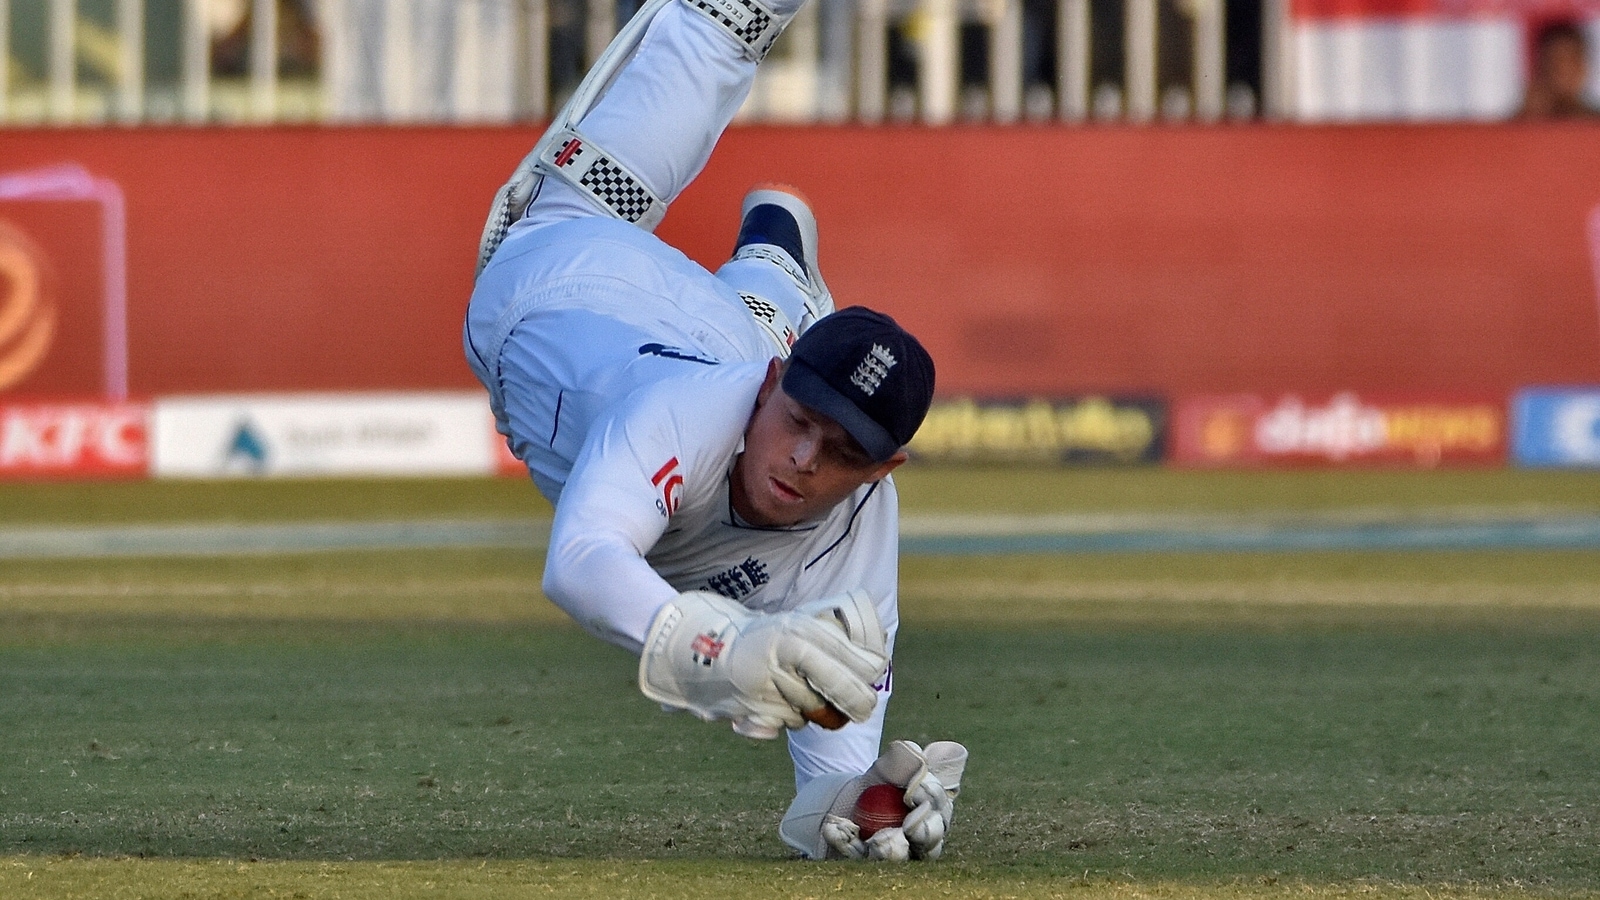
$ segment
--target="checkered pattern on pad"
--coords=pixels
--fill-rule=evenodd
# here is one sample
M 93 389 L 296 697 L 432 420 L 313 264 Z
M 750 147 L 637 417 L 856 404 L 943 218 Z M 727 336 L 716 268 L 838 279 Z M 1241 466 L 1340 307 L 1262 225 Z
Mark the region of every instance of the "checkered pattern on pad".
M 580 185 L 587 189 L 599 200 L 625 221 L 636 223 L 649 211 L 652 201 L 650 192 L 606 157 L 600 157 L 585 171 L 579 180 Z
M 744 292 L 739 292 L 739 295 L 752 314 L 757 318 L 769 323 L 776 323 L 779 311 L 775 305 L 754 295 Z
M 782 29 L 773 27 L 774 21 L 770 13 L 752 0 L 689 0 L 691 6 L 701 11 L 746 45 L 754 59 L 758 61 L 764 58 Z

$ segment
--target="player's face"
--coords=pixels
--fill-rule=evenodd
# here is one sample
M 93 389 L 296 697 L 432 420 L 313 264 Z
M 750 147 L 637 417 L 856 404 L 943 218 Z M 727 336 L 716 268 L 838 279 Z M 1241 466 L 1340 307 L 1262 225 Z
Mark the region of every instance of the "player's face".
M 735 511 L 750 524 L 769 527 L 786 526 L 821 517 L 862 485 L 881 479 L 907 458 L 903 451 L 881 464 L 872 460 L 838 423 L 787 396 L 779 386 L 780 364 L 773 359 L 757 399 L 756 407 L 746 431 L 744 452 L 737 458 L 731 478 L 731 498 Z

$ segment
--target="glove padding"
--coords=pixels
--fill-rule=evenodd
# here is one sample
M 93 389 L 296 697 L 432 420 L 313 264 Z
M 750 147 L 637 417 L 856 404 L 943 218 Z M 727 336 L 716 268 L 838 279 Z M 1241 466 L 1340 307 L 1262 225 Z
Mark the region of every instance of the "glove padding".
M 662 608 L 655 617 L 640 656 L 639 685 L 645 695 L 668 706 L 688 710 L 704 720 L 733 719 L 735 730 L 749 737 L 774 739 L 783 727 L 800 728 L 806 724 L 804 714 L 831 704 L 857 723 L 870 718 L 878 698 L 873 686 L 887 666 L 884 631 L 865 592 L 853 592 L 786 612 L 761 614 L 711 592 L 685 592 Z
M 904 860 L 908 858 L 933 860 L 942 855 L 968 753 L 963 745 L 949 741 L 934 742 L 925 749 L 910 741 L 894 741 L 863 775 L 841 782 L 817 779 L 797 796 L 779 829 L 786 842 L 813 858 Z M 848 818 L 862 792 L 876 784 L 893 784 L 904 791 L 904 801 L 909 809 L 904 821 L 899 828 L 881 829 L 866 841 L 861 840 L 858 825 Z M 833 793 L 828 801 L 823 793 Z

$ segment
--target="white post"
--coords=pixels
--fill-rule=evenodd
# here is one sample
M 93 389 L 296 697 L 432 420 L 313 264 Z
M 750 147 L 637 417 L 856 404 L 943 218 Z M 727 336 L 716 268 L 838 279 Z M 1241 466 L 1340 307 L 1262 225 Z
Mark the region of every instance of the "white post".
M 1193 67 L 1193 91 L 1196 116 L 1201 122 L 1215 122 L 1223 116 L 1226 93 L 1225 32 L 1225 5 L 1222 0 L 1198 0 L 1195 4 Z
M 335 121 L 346 117 L 348 111 L 342 108 L 341 101 L 347 94 L 346 80 L 350 77 L 346 65 L 345 7 L 347 0 L 317 0 L 316 9 L 321 29 L 321 39 L 319 43 L 319 64 L 323 115 L 326 120 Z
M 784 117 L 809 123 L 818 121 L 821 108 L 821 94 L 820 90 L 822 58 L 820 50 L 821 32 L 820 2 L 807 2 L 798 12 L 787 31 L 792 73 L 788 81 L 792 99 L 783 112 Z
M 547 0 L 525 0 L 526 6 L 524 34 L 525 38 L 525 96 L 524 113 L 528 118 L 542 119 L 549 114 L 549 23 Z
M 416 86 L 415 69 L 412 63 L 413 51 L 411 7 L 411 0 L 388 0 L 385 4 L 382 78 L 383 82 L 381 109 L 384 118 L 393 121 L 408 121 L 416 116 Z
M 857 49 L 857 18 L 856 4 L 847 0 L 813 0 L 818 19 L 817 119 L 822 122 L 837 123 L 847 121 L 851 116 L 854 79 L 854 65 L 859 53 Z
M 586 65 L 591 65 L 598 59 L 617 32 L 616 12 L 614 0 L 588 0 L 586 7 Z
M 1125 100 L 1127 118 L 1137 122 L 1146 122 L 1154 117 L 1156 109 L 1156 70 L 1157 0 L 1126 0 L 1124 33 L 1125 57 Z
M 1289 0 L 1264 0 L 1262 11 L 1262 107 L 1265 118 L 1287 119 L 1295 116 L 1295 63 L 1292 50 L 1293 35 Z
M 861 121 L 869 123 L 881 122 L 885 117 L 887 105 L 887 44 L 888 0 L 862 0 L 858 22 L 857 118 Z
M 63 123 L 71 121 L 75 113 L 76 85 L 75 22 L 76 17 L 75 0 L 51 0 L 49 11 L 49 116 L 52 121 Z
M 252 0 L 249 75 L 250 79 L 251 115 L 255 121 L 271 121 L 276 115 L 278 52 L 277 0 Z
M 0 0 L 0 40 L 6 41 L 4 52 L 0 52 L 0 123 L 6 122 L 9 111 L 8 101 L 9 91 L 9 61 L 10 15 L 9 0 Z
M 143 118 L 144 94 L 144 0 L 116 0 L 116 21 L 118 36 L 117 115 L 122 122 L 136 122 Z
M 1062 118 L 1071 121 L 1083 121 L 1089 114 L 1090 49 L 1090 0 L 1062 0 L 1058 9 L 1057 42 L 1059 110 Z
M 456 121 L 474 121 L 484 118 L 482 30 L 482 0 L 456 0 L 455 9 L 453 58 L 449 118 Z
M 1023 62 L 1022 57 L 1023 29 L 1021 0 L 997 0 L 998 8 L 993 10 L 995 15 L 990 27 L 991 100 L 994 121 L 1004 123 L 1014 122 L 1020 116 L 1022 101 Z
M 184 16 L 182 72 L 183 116 L 189 122 L 204 122 L 209 117 L 210 39 L 205 0 L 184 0 Z
M 947 124 L 955 118 L 959 85 L 959 11 L 956 0 L 922 0 L 923 14 L 926 20 L 926 29 L 922 43 L 921 64 L 919 68 L 919 89 L 922 120 L 930 124 Z

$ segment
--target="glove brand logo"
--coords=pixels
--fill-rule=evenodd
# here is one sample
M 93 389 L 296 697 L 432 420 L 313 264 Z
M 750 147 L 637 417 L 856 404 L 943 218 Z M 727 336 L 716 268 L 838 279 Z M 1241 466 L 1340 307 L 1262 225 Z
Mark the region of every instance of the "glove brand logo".
M 874 344 L 867 355 L 862 360 L 850 378 L 851 382 L 868 396 L 873 396 L 892 367 L 896 365 L 897 360 L 888 349 L 878 344 Z
M 0 391 L 19 384 L 41 364 L 51 347 L 57 323 L 56 309 L 47 291 L 41 252 L 21 233 L 0 222 Z
M 725 646 L 725 642 L 718 640 L 715 633 L 708 632 L 697 635 L 691 643 L 691 654 L 693 661 L 703 666 L 709 667 L 718 657 Z
M 564 167 L 570 164 L 576 157 L 582 153 L 582 141 L 573 137 L 563 143 L 554 159 L 554 164 L 558 167 Z
M 678 508 L 684 480 L 679 470 L 679 459 L 674 455 L 651 477 L 651 483 L 661 491 L 661 496 L 656 502 L 657 509 L 664 516 L 670 517 Z

